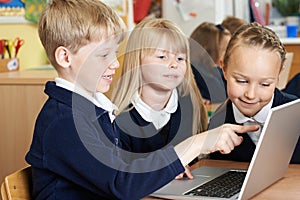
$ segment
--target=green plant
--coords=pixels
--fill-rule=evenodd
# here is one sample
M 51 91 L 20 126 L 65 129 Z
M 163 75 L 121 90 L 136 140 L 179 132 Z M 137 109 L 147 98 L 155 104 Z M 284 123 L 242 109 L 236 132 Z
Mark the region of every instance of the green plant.
M 277 8 L 278 11 L 284 16 L 300 15 L 299 14 L 299 8 L 300 0 L 272 0 L 272 3 L 273 7 Z

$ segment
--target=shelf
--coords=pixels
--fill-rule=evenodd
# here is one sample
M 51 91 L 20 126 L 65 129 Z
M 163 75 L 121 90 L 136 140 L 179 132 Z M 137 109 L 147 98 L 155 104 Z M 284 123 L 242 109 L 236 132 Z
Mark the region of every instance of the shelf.
M 33 23 L 31 22 L 27 20 L 26 20 L 24 16 L 0 16 L 0 24 L 20 24 Z
M 300 37 L 296 37 L 298 38 L 280 38 L 280 39 L 282 43 L 287 45 L 288 44 L 300 44 Z

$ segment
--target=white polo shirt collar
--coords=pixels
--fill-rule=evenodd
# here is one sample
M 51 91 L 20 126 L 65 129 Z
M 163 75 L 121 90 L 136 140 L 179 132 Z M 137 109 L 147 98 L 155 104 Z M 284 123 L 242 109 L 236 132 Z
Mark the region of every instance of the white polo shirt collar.
M 143 101 L 140 97 L 137 91 L 134 96 L 134 97 L 131 102 L 137 111 L 145 121 L 153 123 L 154 126 L 157 130 L 160 129 L 167 124 L 170 119 L 171 114 L 175 112 L 177 110 L 178 104 L 178 96 L 177 89 L 173 89 L 171 96 L 166 106 L 163 110 L 158 111 L 154 110 Z
M 82 88 L 62 78 L 57 77 L 56 79 L 55 77 L 56 86 L 62 87 L 63 88 L 81 95 L 90 101 L 95 105 L 109 112 L 109 115 L 111 122 L 115 119 L 115 115 L 113 113 L 114 110 L 117 110 L 117 106 L 112 103 L 103 93 L 99 92 L 92 93 L 92 94 L 88 92 Z
M 236 122 L 240 124 L 247 125 L 252 125 L 256 124 L 260 125 L 260 129 L 257 131 L 253 132 L 249 132 L 248 134 L 254 143 L 257 144 L 261 131 L 266 120 L 268 114 L 273 104 L 274 94 L 270 102 L 259 111 L 255 116 L 251 117 L 247 117 L 240 112 L 237 107 L 233 104 L 232 103 L 234 117 Z

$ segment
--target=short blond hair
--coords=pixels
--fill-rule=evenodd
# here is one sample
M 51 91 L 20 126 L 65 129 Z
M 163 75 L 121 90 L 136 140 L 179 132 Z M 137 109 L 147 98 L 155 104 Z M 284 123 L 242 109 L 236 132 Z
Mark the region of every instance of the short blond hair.
M 48 6 L 42 13 L 38 25 L 38 31 L 41 42 L 44 47 L 49 60 L 52 65 L 56 68 L 57 64 L 55 57 L 55 51 L 59 46 L 63 46 L 69 49 L 72 53 L 76 53 L 79 49 L 92 41 L 99 41 L 102 39 L 111 35 L 119 34 L 124 31 L 125 27 L 120 17 L 108 6 L 98 0 L 51 0 Z

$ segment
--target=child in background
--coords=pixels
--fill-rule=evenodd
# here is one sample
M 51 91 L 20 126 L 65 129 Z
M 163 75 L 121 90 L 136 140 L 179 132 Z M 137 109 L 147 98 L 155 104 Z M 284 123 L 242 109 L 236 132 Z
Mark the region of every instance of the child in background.
M 230 32 L 221 25 L 216 25 L 210 22 L 203 22 L 193 31 L 190 37 L 191 39 L 191 62 L 196 81 L 203 98 L 205 99 L 207 104 L 212 103 L 220 103 L 225 101 L 227 97 L 226 94 L 226 84 L 220 66 L 229 41 L 231 36 Z M 206 56 L 202 56 L 200 52 L 205 50 L 207 52 Z M 210 61 L 204 62 L 210 58 Z
M 228 16 L 222 21 L 221 25 L 225 28 L 230 31 L 231 35 L 233 35 L 236 30 L 241 26 L 246 24 L 248 23 L 244 20 L 243 19 L 232 16 Z
M 139 136 L 132 136 L 123 131 L 120 134 L 122 141 L 127 141 L 122 145 L 126 150 L 138 153 L 143 153 L 155 151 L 171 144 L 175 145 L 186 138 L 201 132 L 206 131 L 208 121 L 207 112 L 193 76 L 189 61 L 189 46 L 188 39 L 178 27 L 169 20 L 151 18 L 144 20 L 137 25 L 131 34 L 127 46 L 127 50 L 124 58 L 121 78 L 113 93 L 112 100 L 119 108 L 119 113 L 129 110 L 130 117 L 137 125 L 142 126 L 153 125 L 153 129 L 148 133 L 141 132 Z M 186 101 L 191 102 L 189 109 Z M 159 134 L 152 134 L 157 132 Z
M 115 199 L 136 200 L 148 195 L 172 180 L 179 174 L 183 172 L 186 165 L 201 153 L 207 153 L 219 150 L 225 153 L 230 152 L 233 147 L 241 143 L 241 137 L 237 136 L 236 132 L 245 132 L 258 127 L 250 126 L 225 125 L 214 130 L 193 136 L 173 147 L 168 147 L 152 153 L 142 159 L 127 160 L 128 154 L 122 151 L 119 136 L 119 130 L 114 120 L 113 111 L 115 107 L 107 97 L 103 94 L 109 90 L 115 71 L 119 66 L 116 53 L 124 31 L 120 18 L 112 9 L 98 0 L 52 0 L 46 9 L 42 12 L 38 26 L 39 36 L 51 63 L 59 74 L 55 81 L 47 82 L 45 92 L 49 97 L 45 103 L 36 120 L 32 143 L 25 159 L 32 166 L 32 199 L 70 199 L 74 200 L 91 199 Z M 210 143 L 204 143 L 206 139 L 210 139 Z
M 225 159 L 239 161 L 250 161 L 252 157 L 264 123 L 270 109 L 277 106 L 291 101 L 296 99 L 296 97 L 282 92 L 275 87 L 280 73 L 283 67 L 285 59 L 286 51 L 280 40 L 273 31 L 256 23 L 252 23 L 243 26 L 234 34 L 229 43 L 224 58 L 224 62 L 222 67 L 227 84 L 228 100 L 218 108 L 210 120 L 209 128 L 217 127 L 224 123 L 245 124 L 258 124 L 262 127 L 258 131 L 243 134 L 243 143 L 227 155 L 217 153 L 212 153 L 210 157 L 216 159 Z M 300 145 L 299 140 L 290 163 L 300 163 Z

